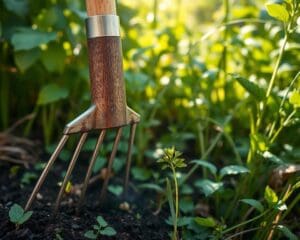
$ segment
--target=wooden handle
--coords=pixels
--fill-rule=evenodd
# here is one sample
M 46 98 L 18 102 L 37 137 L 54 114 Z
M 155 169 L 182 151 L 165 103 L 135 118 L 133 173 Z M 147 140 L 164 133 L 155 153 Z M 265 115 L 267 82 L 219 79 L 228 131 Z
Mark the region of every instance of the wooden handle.
M 107 127 L 110 126 L 125 125 L 127 117 L 126 113 L 127 109 L 125 87 L 123 76 L 122 57 L 120 37 L 99 37 L 97 38 L 88 39 L 89 59 L 92 100 L 97 107 L 97 109 L 101 109 L 101 114 Z
M 89 16 L 102 15 L 116 15 L 116 7 L 115 0 L 86 0 L 87 15 Z

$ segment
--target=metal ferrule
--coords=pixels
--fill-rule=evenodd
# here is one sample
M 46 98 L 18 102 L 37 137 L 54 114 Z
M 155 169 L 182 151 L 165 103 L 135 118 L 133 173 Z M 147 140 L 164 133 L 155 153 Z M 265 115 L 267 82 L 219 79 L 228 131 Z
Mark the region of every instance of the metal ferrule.
M 119 17 L 116 15 L 95 15 L 97 16 L 92 16 L 87 18 L 86 21 L 87 37 L 89 38 L 93 38 L 109 36 L 120 36 L 120 28 Z

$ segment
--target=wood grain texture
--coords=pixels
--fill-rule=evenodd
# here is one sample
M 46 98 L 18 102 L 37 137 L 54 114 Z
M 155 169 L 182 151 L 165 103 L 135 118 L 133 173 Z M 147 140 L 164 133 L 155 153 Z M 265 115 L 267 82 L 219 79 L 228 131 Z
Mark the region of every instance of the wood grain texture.
M 116 15 L 116 5 L 115 0 L 86 0 L 86 4 L 87 12 L 88 16 L 103 15 Z
M 88 39 L 88 48 L 91 84 L 92 100 L 101 113 L 98 113 L 102 116 L 103 120 L 107 126 L 113 126 L 126 124 L 127 120 L 125 85 L 123 77 L 122 54 L 120 37 L 99 37 L 97 38 Z

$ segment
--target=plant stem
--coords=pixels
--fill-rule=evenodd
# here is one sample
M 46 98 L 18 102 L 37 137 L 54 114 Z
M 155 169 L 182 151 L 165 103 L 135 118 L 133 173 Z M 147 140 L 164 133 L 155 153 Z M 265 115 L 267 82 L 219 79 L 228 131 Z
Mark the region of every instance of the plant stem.
M 173 165 L 171 165 L 171 169 L 172 169 L 174 183 L 175 191 L 175 222 L 173 227 L 174 227 L 173 239 L 176 240 L 177 238 L 177 223 L 179 211 L 179 199 L 178 188 L 178 184 L 176 175 L 176 171 Z
M 283 41 L 283 43 L 280 49 L 279 55 L 276 62 L 272 75 L 271 79 L 268 86 L 265 98 L 261 106 L 261 113 L 259 118 L 258 118 L 256 126 L 257 126 L 257 129 L 259 129 L 263 119 L 266 106 L 268 98 L 269 98 L 272 92 L 278 72 L 280 65 L 288 40 L 289 35 L 288 34 L 286 30 L 285 31 L 285 35 Z
M 234 238 L 240 235 L 251 232 L 255 231 L 259 229 L 261 229 L 261 227 L 255 227 L 257 228 L 253 228 L 242 231 L 234 234 L 226 238 L 225 240 L 229 240 Z
M 262 217 L 270 211 L 268 210 L 255 217 L 246 221 L 236 225 L 223 231 L 222 234 L 225 234 L 235 229 L 245 225 L 252 222 L 257 220 Z
M 300 72 L 298 72 L 295 77 L 291 82 L 289 85 L 287 90 L 280 104 L 279 110 L 280 112 L 283 108 L 284 104 L 287 99 L 288 95 L 290 92 L 292 88 L 292 87 L 298 79 L 300 75 Z M 277 118 L 273 123 L 268 136 L 270 137 L 268 138 L 271 138 L 275 129 L 275 127 L 279 117 L 279 115 L 277 115 Z
M 217 144 L 224 133 L 224 131 L 220 131 L 216 137 L 215 137 L 210 145 L 210 146 L 204 153 L 201 157 L 202 160 L 205 160 L 213 150 Z M 231 114 L 232 115 L 227 116 L 227 117 L 225 120 L 223 125 L 224 127 L 228 124 L 229 124 L 232 119 L 234 115 L 237 111 L 245 102 L 243 101 L 236 105 Z M 181 181 L 180 180 L 180 185 L 181 185 L 187 181 L 190 177 L 200 166 L 196 164 L 194 164 L 194 165 L 185 176 L 184 175 Z
M 157 27 L 157 22 L 158 6 L 158 0 L 154 0 L 153 7 L 153 16 L 154 14 L 153 18 L 152 29 L 156 29 Z
M 280 133 L 283 129 L 285 126 L 286 128 L 286 126 L 292 118 L 297 112 L 298 111 L 294 110 L 293 111 L 279 128 L 275 133 L 273 137 L 271 138 L 270 142 L 271 144 L 274 143 L 274 142 Z
M 293 208 L 300 200 L 300 194 L 298 194 L 293 200 L 286 211 L 284 213 L 281 218 L 282 221 L 289 213 L 290 213 Z

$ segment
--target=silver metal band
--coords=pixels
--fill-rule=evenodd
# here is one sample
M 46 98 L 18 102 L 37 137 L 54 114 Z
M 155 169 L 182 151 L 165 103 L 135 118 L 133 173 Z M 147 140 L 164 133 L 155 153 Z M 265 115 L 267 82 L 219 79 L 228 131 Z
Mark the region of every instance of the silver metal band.
M 86 22 L 87 36 L 88 38 L 92 38 L 108 36 L 120 36 L 120 30 L 119 17 L 116 15 L 97 15 L 95 16 L 87 17 Z

